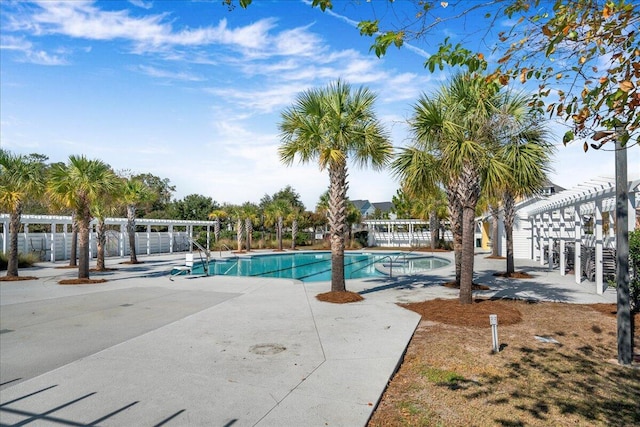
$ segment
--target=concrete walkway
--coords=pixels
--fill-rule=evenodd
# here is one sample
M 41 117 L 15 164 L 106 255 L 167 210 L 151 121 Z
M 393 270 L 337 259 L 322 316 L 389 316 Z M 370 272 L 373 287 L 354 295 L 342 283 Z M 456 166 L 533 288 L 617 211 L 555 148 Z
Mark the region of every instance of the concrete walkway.
M 161 426 L 364 426 L 400 361 L 420 318 L 417 314 L 398 307 L 396 303 L 437 298 L 455 298 L 459 293 L 436 284 L 453 277 L 453 267 L 436 270 L 428 275 L 347 281 L 347 288 L 363 293 L 364 302 L 341 305 L 318 302 L 314 296 L 329 289 L 328 282 L 304 284 L 290 280 L 225 277 L 182 277 L 170 282 L 167 275 L 171 267 L 183 263 L 184 255 L 143 258 L 144 264 L 132 266 L 109 261 L 118 270 L 91 276 L 110 279 L 106 284 L 60 286 L 57 281 L 78 273 L 45 263 L 34 269 L 21 270 L 20 274 L 37 276 L 39 280 L 0 283 L 0 423 L 46 425 Z M 491 286 L 493 291 L 482 291 L 486 296 L 532 298 L 571 302 L 615 302 L 615 291 L 598 297 L 588 282 L 576 286 L 571 275 L 562 277 L 528 261 L 518 261 L 516 265 L 535 274 L 534 280 L 522 281 L 495 278 L 490 273 L 504 270 L 504 262 L 476 256 L 477 282 Z

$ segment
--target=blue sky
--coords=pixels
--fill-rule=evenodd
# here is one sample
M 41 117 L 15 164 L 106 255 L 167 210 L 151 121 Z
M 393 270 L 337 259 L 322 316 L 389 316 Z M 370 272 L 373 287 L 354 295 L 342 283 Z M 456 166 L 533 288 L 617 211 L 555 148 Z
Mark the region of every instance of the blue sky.
M 329 176 L 314 164 L 285 167 L 278 161 L 277 148 L 280 143 L 277 126 L 281 113 L 301 91 L 343 78 L 354 86 L 365 85 L 378 94 L 377 112 L 390 134 L 395 147 L 409 144 L 405 123 L 419 94 L 432 91 L 446 79 L 446 73 L 431 74 L 422 66 L 430 51 L 447 35 L 455 41 L 479 41 L 484 31 L 478 19 L 440 27 L 425 41 L 389 51 L 381 60 L 368 50 L 372 40 L 361 36 L 353 24 L 363 18 L 391 16 L 391 12 L 412 14 L 403 1 L 392 12 L 383 1 L 375 4 L 336 1 L 333 11 L 324 13 L 301 0 L 255 0 L 249 8 L 230 11 L 219 1 L 52 1 L 35 2 L 3 0 L 0 4 L 0 146 L 17 154 L 42 153 L 54 161 L 66 161 L 70 154 L 81 154 L 108 162 L 115 170 L 154 174 L 176 185 L 176 199 L 195 193 L 211 197 L 219 203 L 258 202 L 264 194 L 272 194 L 290 184 L 299 193 L 307 209 L 313 209 L 321 193 L 326 190 Z M 556 124 L 558 146 L 552 179 L 561 186 L 570 187 L 595 176 L 614 176 L 613 152 L 583 152 L 580 142 L 564 148 L 560 142 L 564 128 Z M 378 172 L 350 168 L 349 198 L 389 201 L 399 186 L 388 171 Z M 640 172 L 640 149 L 629 149 L 630 179 Z M 435 12 L 445 15 L 452 12 L 443 8 Z M 496 26 L 505 28 L 508 22 L 497 21 Z

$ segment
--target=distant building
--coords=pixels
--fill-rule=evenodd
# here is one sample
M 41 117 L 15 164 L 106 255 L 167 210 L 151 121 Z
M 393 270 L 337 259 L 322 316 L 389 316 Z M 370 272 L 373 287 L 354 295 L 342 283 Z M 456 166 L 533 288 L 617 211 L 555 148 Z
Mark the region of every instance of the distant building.
M 360 211 L 363 219 L 372 218 L 376 218 L 380 219 L 384 217 L 385 218 L 394 219 L 397 217 L 392 213 L 393 205 L 391 202 L 376 202 L 372 203 L 367 200 L 353 200 L 351 201 Z

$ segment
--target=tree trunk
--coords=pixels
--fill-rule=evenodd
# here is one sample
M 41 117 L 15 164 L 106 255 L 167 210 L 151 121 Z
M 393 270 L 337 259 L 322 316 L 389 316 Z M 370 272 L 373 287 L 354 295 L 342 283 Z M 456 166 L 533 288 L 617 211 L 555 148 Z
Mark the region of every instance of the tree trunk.
M 216 218 L 214 224 L 214 236 L 215 242 L 218 242 L 220 238 L 220 219 L 218 218 Z
M 499 205 L 491 205 L 490 208 L 491 215 L 493 219 L 492 222 L 492 257 L 500 257 L 499 226 Z
M 77 260 L 78 248 L 77 250 L 78 242 L 78 216 L 75 210 L 72 214 L 72 235 L 70 253 L 69 267 L 77 267 Z
M 292 222 L 292 238 L 291 249 L 294 250 L 295 250 L 296 244 L 296 237 L 298 229 L 298 224 L 297 220 L 294 219 Z
M 336 292 L 342 292 L 346 291 L 344 272 L 345 229 L 346 227 L 346 197 L 347 185 L 346 178 L 347 174 L 346 159 L 341 162 L 332 163 L 329 168 L 330 181 L 329 194 L 329 211 L 330 239 L 332 258 L 331 291 Z
M 251 249 L 252 229 L 252 223 L 250 218 L 246 218 L 245 221 L 245 229 L 246 237 L 245 235 L 246 246 L 246 250 L 248 253 Z
M 514 254 L 513 245 L 513 226 L 515 219 L 515 200 L 513 194 L 506 192 L 504 198 L 504 221 L 506 240 L 506 261 L 507 269 L 506 273 L 509 275 L 515 272 Z
M 278 217 L 277 225 L 277 229 L 278 249 L 279 251 L 283 251 L 283 219 L 280 215 L 280 217 Z
M 480 178 L 477 171 L 471 162 L 469 162 L 464 165 L 460 178 L 460 184 L 458 188 L 458 199 L 463 207 L 462 220 L 462 247 L 461 264 L 460 287 L 460 303 L 465 305 L 473 303 L 472 294 L 474 262 L 475 218 L 475 211 L 480 193 Z
M 6 276 L 11 277 L 18 277 L 18 237 L 22 208 L 22 204 L 18 201 L 16 208 L 11 213 L 10 218 L 9 231 L 10 241 L 8 259 L 7 272 Z
M 96 270 L 99 271 L 106 271 L 105 258 L 106 234 L 106 226 L 103 219 L 99 219 L 97 227 L 97 247 Z
M 475 209 L 465 206 L 463 212 L 462 252 L 461 260 L 462 262 L 462 266 L 460 280 L 460 304 L 472 304 L 472 287 L 473 275 L 474 253 L 474 241 Z
M 90 216 L 89 207 L 87 206 L 80 212 L 78 212 L 79 219 L 78 224 L 78 231 L 79 237 L 78 248 L 79 252 L 78 261 L 78 279 L 89 279 L 89 250 Z
M 242 234 L 243 228 L 242 219 L 238 218 L 236 223 L 237 243 L 237 250 L 238 252 L 242 252 Z
M 437 244 L 438 230 L 438 222 L 437 213 L 436 209 L 432 209 L 429 216 L 429 223 L 431 242 L 431 248 L 432 250 L 436 249 Z
M 453 237 L 454 263 L 455 263 L 455 280 L 458 287 L 460 286 L 462 263 L 462 225 L 463 221 L 462 214 L 463 213 L 462 206 L 457 194 L 457 189 L 458 183 L 452 183 L 447 190 L 447 196 L 449 203 L 448 207 L 450 216 L 451 230 Z
M 136 209 L 135 205 L 127 205 L 127 229 L 129 241 L 130 253 L 130 263 L 137 264 L 138 262 L 136 251 L 135 238 L 135 230 L 136 232 L 135 219 Z

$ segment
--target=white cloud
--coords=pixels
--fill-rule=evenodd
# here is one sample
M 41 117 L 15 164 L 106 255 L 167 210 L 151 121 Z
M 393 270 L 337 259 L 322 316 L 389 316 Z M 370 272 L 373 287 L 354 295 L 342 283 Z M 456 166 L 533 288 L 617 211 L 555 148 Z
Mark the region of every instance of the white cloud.
M 68 63 L 67 59 L 59 53 L 66 54 L 69 52 L 61 48 L 56 55 L 43 50 L 36 49 L 31 42 L 21 37 L 7 36 L 3 36 L 0 42 L 0 49 L 20 52 L 21 54 L 16 60 L 19 62 L 26 62 L 41 65 L 53 66 L 62 65 L 67 65 Z
M 142 0 L 129 0 L 129 2 L 135 6 L 145 9 L 151 9 L 153 6 L 153 2 L 150 1 L 146 2 Z
M 185 72 L 178 72 L 163 70 L 159 69 L 155 67 L 143 65 L 140 65 L 133 69 L 151 77 L 173 80 L 189 81 L 194 82 L 201 81 L 205 81 L 206 79 L 200 76 Z

